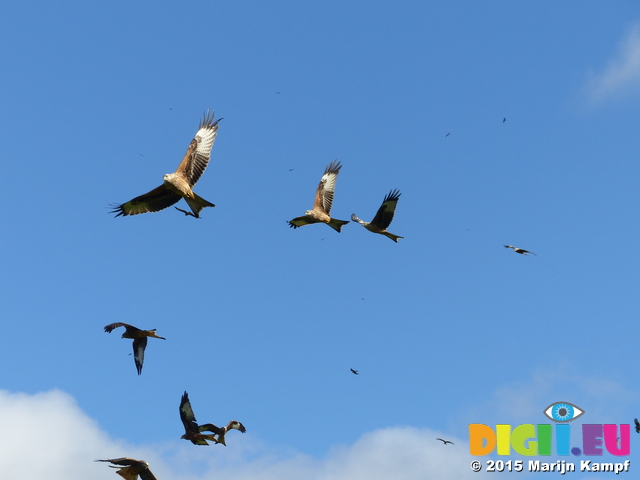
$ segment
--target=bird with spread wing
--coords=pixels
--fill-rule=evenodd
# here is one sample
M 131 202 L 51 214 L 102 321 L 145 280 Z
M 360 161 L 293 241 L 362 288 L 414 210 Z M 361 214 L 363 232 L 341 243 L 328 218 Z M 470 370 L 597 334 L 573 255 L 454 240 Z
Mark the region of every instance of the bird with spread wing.
M 329 164 L 326 168 L 316 191 L 313 209 L 306 211 L 304 216 L 297 217 L 288 222 L 290 226 L 294 229 L 305 225 L 317 223 L 325 223 L 338 232 L 340 232 L 343 225 L 349 223 L 349 221 L 344 221 L 332 218 L 330 216 L 337 177 L 341 168 L 341 163 L 336 160 Z
M 109 213 L 116 213 L 116 217 L 120 216 L 135 215 L 150 212 L 157 212 L 176 204 L 182 197 L 187 202 L 195 218 L 199 218 L 199 212 L 206 207 L 214 207 L 214 204 L 197 195 L 192 189 L 200 178 L 208 165 L 210 158 L 211 150 L 217 134 L 219 119 L 214 122 L 214 113 L 207 110 L 197 132 L 177 169 L 174 173 L 164 175 L 164 183 L 160 186 L 121 205 L 113 205 L 114 209 Z
M 128 324 L 121 322 L 116 322 L 104 327 L 104 331 L 110 333 L 116 328 L 125 327 L 125 332 L 123 333 L 121 338 L 133 339 L 133 348 L 135 364 L 139 375 L 141 374 L 144 358 L 144 352 L 147 345 L 147 337 L 151 337 L 166 340 L 164 337 L 160 337 L 155 333 L 155 329 L 149 330 L 142 330 Z
M 535 256 L 537 256 L 535 253 L 528 251 L 524 249 L 515 247 L 510 245 L 504 245 L 505 248 L 509 248 L 513 249 L 516 253 L 522 254 L 526 256 L 529 256 L 526 254 L 531 254 Z
M 455 445 L 454 444 L 454 443 L 450 441 L 439 438 L 436 438 L 436 440 L 438 440 L 442 441 L 444 445 L 449 444 Z
M 399 238 L 405 238 L 391 233 L 386 230 L 394 218 L 394 215 L 398 200 L 401 194 L 397 189 L 392 190 L 385 196 L 382 204 L 371 222 L 365 222 L 360 219 L 354 214 L 351 215 L 351 219 L 355 222 L 359 223 L 371 232 L 381 234 L 386 236 L 397 243 Z
M 222 444 L 226 446 L 225 439 L 226 432 L 231 429 L 236 429 L 245 434 L 246 429 L 240 422 L 233 420 L 225 427 L 220 428 L 210 423 L 201 425 L 198 425 L 189 400 L 186 390 L 182 397 L 179 410 L 180 412 L 180 417 L 186 432 L 180 439 L 190 440 L 193 444 L 200 445 L 209 445 L 207 440 Z M 212 432 L 214 435 L 206 434 L 201 432 Z
M 139 475 L 141 480 L 158 480 L 149 469 L 149 465 L 146 461 L 133 459 L 126 457 L 102 460 L 96 460 L 96 462 L 110 462 L 118 466 L 110 465 L 108 467 L 120 469 L 116 473 L 118 474 L 126 480 L 137 480 Z

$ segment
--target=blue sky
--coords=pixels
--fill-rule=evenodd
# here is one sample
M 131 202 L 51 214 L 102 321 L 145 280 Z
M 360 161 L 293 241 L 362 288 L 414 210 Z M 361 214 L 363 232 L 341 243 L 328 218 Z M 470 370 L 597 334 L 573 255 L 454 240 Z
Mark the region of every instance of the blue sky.
M 126 456 L 148 459 L 159 479 L 258 478 L 484 478 L 469 469 L 468 423 L 546 423 L 542 410 L 554 401 L 570 401 L 585 410 L 584 423 L 631 423 L 638 413 L 637 353 L 639 204 L 640 8 L 636 2 L 273 2 L 64 2 L 26 2 L 0 5 L 1 131 L 4 213 L 2 286 L 3 334 L 0 343 L 0 419 L 20 429 L 0 428 L 0 477 L 28 478 L 12 469 L 24 455 L 52 479 L 113 478 L 113 472 L 92 459 Z M 108 204 L 125 202 L 160 185 L 163 174 L 175 171 L 207 108 L 222 118 L 209 166 L 194 190 L 214 204 L 197 221 L 174 210 L 114 219 Z M 405 237 L 396 244 L 351 222 L 339 234 L 322 224 L 291 230 L 285 222 L 309 209 L 324 167 L 336 158 L 342 162 L 332 212 L 334 218 L 371 220 L 386 193 L 397 187 L 402 193 L 390 231 Z M 241 420 L 248 433 L 231 432 L 224 446 L 196 447 L 183 440 L 177 405 L 186 389 L 200 423 Z M 102 328 L 116 320 L 156 330 L 167 341 L 149 340 L 142 376 L 136 374 L 129 341 Z M 537 253 L 526 258 L 502 247 L 507 243 Z M 442 446 L 436 436 L 453 439 L 457 446 Z

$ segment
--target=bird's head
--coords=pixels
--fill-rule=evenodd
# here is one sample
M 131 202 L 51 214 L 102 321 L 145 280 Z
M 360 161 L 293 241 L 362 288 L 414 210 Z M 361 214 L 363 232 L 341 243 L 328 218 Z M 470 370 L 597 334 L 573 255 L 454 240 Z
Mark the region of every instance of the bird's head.
M 313 211 L 311 210 L 307 210 L 306 212 L 305 210 L 305 215 L 308 216 L 312 216 Z
M 184 434 L 179 438 L 183 439 L 188 440 L 190 439 L 188 438 L 186 433 Z
M 171 173 L 169 174 L 165 174 L 163 177 L 164 181 L 167 182 L 171 180 L 175 175 L 175 173 Z

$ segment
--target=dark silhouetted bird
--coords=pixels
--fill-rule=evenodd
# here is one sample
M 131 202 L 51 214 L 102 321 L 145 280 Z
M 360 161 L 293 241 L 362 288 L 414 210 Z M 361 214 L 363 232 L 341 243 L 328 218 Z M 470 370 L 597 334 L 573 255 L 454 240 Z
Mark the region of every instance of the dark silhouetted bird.
M 509 248 L 513 249 L 516 253 L 522 254 L 526 256 L 529 256 L 526 254 L 531 254 L 537 256 L 535 253 L 531 252 L 528 251 L 521 248 L 517 248 L 510 245 L 504 245 L 505 248 Z
M 351 369 L 350 369 L 353 374 L 358 375 L 359 375 L 358 371 L 353 369 L 352 367 Z
M 149 470 L 149 465 L 146 461 L 133 459 L 126 457 L 102 460 L 96 460 L 96 462 L 108 462 L 119 466 L 108 465 L 110 466 L 108 467 L 120 469 L 116 472 L 118 474 L 126 480 L 137 480 L 139 475 L 141 480 L 157 480 L 153 473 Z
M 133 351 L 135 364 L 139 375 L 141 374 L 144 360 L 144 352 L 147 345 L 147 337 L 151 337 L 166 340 L 164 337 L 160 337 L 155 333 L 155 329 L 149 330 L 142 330 L 128 324 L 120 322 L 117 322 L 104 327 L 105 332 L 109 333 L 116 328 L 123 327 L 126 329 L 121 338 L 133 339 Z
M 448 444 L 452 444 L 453 445 L 454 443 L 450 441 L 439 438 L 435 438 L 438 440 L 442 441 L 444 445 Z

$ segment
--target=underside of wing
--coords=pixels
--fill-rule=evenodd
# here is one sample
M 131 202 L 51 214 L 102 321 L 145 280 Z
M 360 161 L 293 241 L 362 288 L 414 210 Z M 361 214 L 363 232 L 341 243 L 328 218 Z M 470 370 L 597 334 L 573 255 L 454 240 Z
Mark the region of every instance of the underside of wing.
M 147 469 L 141 471 L 139 474 L 141 480 L 157 480 L 157 479 L 153 473 L 147 468 Z
M 319 221 L 311 217 L 304 215 L 306 216 L 303 216 L 297 217 L 287 222 L 291 228 L 297 228 L 306 225 L 316 223 Z
M 341 165 L 339 161 L 335 160 L 327 166 L 316 191 L 316 195 L 314 203 L 314 209 L 318 209 L 329 215 L 331 211 L 337 177 L 341 168 Z
M 116 217 L 121 216 L 134 215 L 151 212 L 157 212 L 169 207 L 181 200 L 181 196 L 167 189 L 164 184 L 147 193 L 137 197 L 121 205 L 114 205 L 114 209 L 109 213 L 117 213 Z
M 215 424 L 207 423 L 209 424 L 204 424 L 199 426 L 198 429 L 201 433 L 202 432 L 208 431 L 213 433 L 219 435 L 224 433 L 223 429 L 214 425 Z
M 147 336 L 136 338 L 133 342 L 133 348 L 135 364 L 139 375 L 140 375 L 142 370 L 144 359 L 144 352 L 147 345 Z
M 185 392 L 182 397 L 180 406 L 179 410 L 181 420 L 185 428 L 186 432 L 198 432 L 198 427 L 195 416 L 190 403 L 187 392 Z
M 176 172 L 184 174 L 191 187 L 195 185 L 208 165 L 213 144 L 217 135 L 218 123 L 221 119 L 214 121 L 214 113 L 207 110 L 197 132 L 189 146 Z
M 387 228 L 393 220 L 395 211 L 399 197 L 401 194 L 397 189 L 393 189 L 390 193 L 386 195 L 381 205 L 372 221 L 370 223 L 378 227 L 383 230 Z

